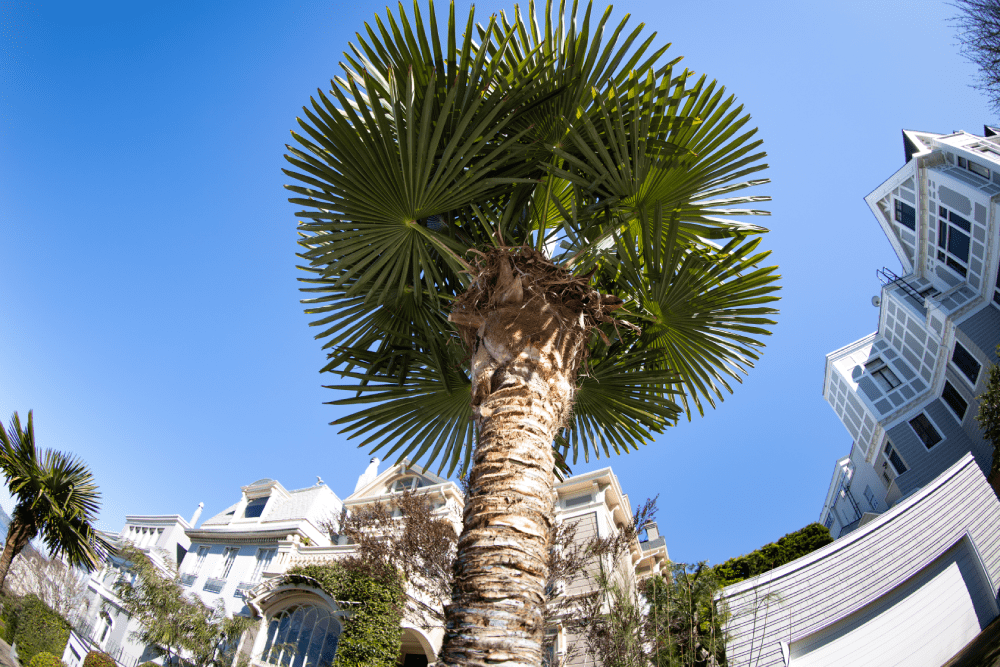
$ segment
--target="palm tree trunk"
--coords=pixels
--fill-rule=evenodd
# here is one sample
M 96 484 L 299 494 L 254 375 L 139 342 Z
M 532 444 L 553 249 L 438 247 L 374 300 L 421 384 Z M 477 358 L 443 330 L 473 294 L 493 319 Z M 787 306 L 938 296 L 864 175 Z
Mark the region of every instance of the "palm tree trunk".
M 34 535 L 28 526 L 17 520 L 15 511 L 15 515 L 8 527 L 8 532 L 2 555 L 0 555 L 0 591 L 2 591 L 6 577 L 14 558 L 19 554 Z
M 577 367 L 586 335 L 580 315 L 532 296 L 514 277 L 514 288 L 498 280 L 498 307 L 482 315 L 453 312 L 453 319 L 468 327 L 478 324 L 472 363 L 473 403 L 479 429 L 458 547 L 452 602 L 446 609 L 446 633 L 439 661 L 450 666 L 541 666 L 544 629 L 541 610 L 548 571 L 549 535 L 554 522 L 553 497 L 554 473 L 553 440 L 572 407 Z

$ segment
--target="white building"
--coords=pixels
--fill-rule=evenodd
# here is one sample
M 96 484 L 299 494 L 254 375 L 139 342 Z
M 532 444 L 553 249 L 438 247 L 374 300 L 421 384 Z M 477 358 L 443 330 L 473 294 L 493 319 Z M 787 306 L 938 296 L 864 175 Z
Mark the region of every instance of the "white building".
M 1000 131 L 987 127 L 982 137 L 963 132 L 944 135 L 904 130 L 905 165 L 865 199 L 896 252 L 903 270 L 899 277 L 887 269 L 877 271 L 882 283 L 881 294 L 872 301 L 879 306 L 878 331 L 826 356 L 823 394 L 851 434 L 851 452 L 837 462 L 819 520 L 831 530 L 833 537 L 843 536 L 922 487 L 970 452 L 986 475 L 991 468 L 992 450 L 975 421 L 978 405 L 975 397 L 984 390 L 988 365 L 997 361 L 994 351 L 1000 340 L 1000 209 Z
M 259 619 L 244 637 L 240 647 L 256 666 L 280 665 L 289 658 L 280 647 L 292 644 L 301 647 L 290 665 L 330 664 L 345 612 L 322 591 L 283 576 L 293 566 L 328 562 L 352 553 L 356 548 L 342 537 L 332 540 L 327 525 L 338 520 L 342 511 L 377 502 L 390 502 L 393 495 L 407 488 L 429 497 L 435 514 L 452 520 L 459 529 L 465 499 L 457 484 L 404 461 L 378 474 L 378 459 L 373 459 L 351 494 L 342 500 L 320 480 L 312 487 L 288 491 L 276 480 L 262 479 L 241 488 L 240 500 L 195 528 L 200 509 L 189 523 L 178 517 L 130 517 L 117 539 L 129 539 L 154 556 L 157 548 L 180 554 L 180 582 L 211 605 L 222 599 L 228 612 Z M 132 667 L 145 660 L 162 661 L 153 650 L 128 640 L 135 626 L 122 611 L 111 588 L 117 577 L 129 575 L 114 565 L 91 577 L 92 600 L 63 657 L 70 667 L 77 667 L 90 646 L 106 650 L 124 667 Z M 584 541 L 595 535 L 607 537 L 633 519 L 630 505 L 610 467 L 569 478 L 556 486 L 556 520 L 580 522 L 576 538 Z M 400 663 L 408 667 L 420 667 L 434 660 L 443 639 L 443 629 L 412 611 L 428 601 L 416 600 L 404 620 Z M 623 565 L 636 578 L 658 573 L 667 564 L 667 549 L 654 524 L 649 524 L 647 541 L 634 543 Z M 585 666 L 594 663 L 583 651 L 571 655 L 569 648 L 576 638 L 557 627 L 549 632 L 552 656 L 570 657 L 567 664 Z M 581 583 L 574 582 L 567 593 L 582 592 Z
M 79 667 L 89 650 L 100 650 L 109 654 L 125 667 L 130 667 L 155 657 L 153 652 L 132 640 L 130 633 L 134 629 L 113 588 L 118 578 L 130 576 L 127 569 L 120 560 L 113 557 L 103 567 L 90 575 L 85 596 L 85 605 L 78 615 L 70 619 L 73 628 L 62 659 L 70 667 Z M 178 515 L 150 516 L 126 516 L 126 524 L 118 534 L 103 534 L 113 545 L 128 540 L 147 553 L 153 562 L 166 572 L 184 557 L 190 542 L 185 532 L 196 522 L 201 511 L 200 505 L 189 522 Z
M 727 660 L 732 667 L 824 667 L 828 666 L 875 667 L 902 665 L 909 667 L 941 667 L 1000 615 L 997 593 L 1000 582 L 1000 503 L 972 455 L 967 453 L 939 476 L 863 526 L 809 554 L 756 577 L 724 588 L 718 599 L 729 606 Z

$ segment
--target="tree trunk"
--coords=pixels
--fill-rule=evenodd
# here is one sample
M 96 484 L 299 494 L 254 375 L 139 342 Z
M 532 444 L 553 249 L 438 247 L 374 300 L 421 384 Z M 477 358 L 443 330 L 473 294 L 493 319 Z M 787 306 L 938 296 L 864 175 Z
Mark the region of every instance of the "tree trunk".
M 19 554 L 34 535 L 33 531 L 17 519 L 15 510 L 14 517 L 8 527 L 8 532 L 2 555 L 0 555 L 0 592 L 4 587 L 4 583 L 14 558 Z
M 452 602 L 446 609 L 446 634 L 439 661 L 448 665 L 539 667 L 542 660 L 543 620 L 541 610 L 548 571 L 549 536 L 554 522 L 553 497 L 554 471 L 553 440 L 571 410 L 577 369 L 586 335 L 582 316 L 543 296 L 510 270 L 506 258 L 489 299 L 492 307 L 476 312 L 453 310 L 452 320 L 475 333 L 472 364 L 473 402 L 478 428 L 477 439 L 456 562 Z

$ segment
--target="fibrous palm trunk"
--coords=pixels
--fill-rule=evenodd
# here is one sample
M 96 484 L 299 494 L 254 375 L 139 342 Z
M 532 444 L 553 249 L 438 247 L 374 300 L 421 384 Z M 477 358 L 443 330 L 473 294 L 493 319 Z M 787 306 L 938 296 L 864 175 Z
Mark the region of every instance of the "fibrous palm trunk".
M 457 302 L 451 316 L 472 351 L 472 397 L 478 432 L 456 563 L 452 603 L 446 608 L 446 636 L 439 660 L 446 665 L 523 665 L 537 667 L 542 661 L 543 622 L 541 608 L 548 571 L 549 536 L 554 523 L 553 496 L 554 475 L 553 440 L 572 409 L 577 369 L 582 358 L 595 307 L 600 309 L 601 295 L 586 288 L 586 279 L 574 278 L 533 250 L 499 248 L 484 257 L 473 285 Z
M 17 519 L 17 511 L 8 527 L 8 531 L 2 554 L 0 554 L 0 591 L 2 591 L 6 577 L 9 571 L 14 558 L 21 552 L 35 534 L 33 530 Z

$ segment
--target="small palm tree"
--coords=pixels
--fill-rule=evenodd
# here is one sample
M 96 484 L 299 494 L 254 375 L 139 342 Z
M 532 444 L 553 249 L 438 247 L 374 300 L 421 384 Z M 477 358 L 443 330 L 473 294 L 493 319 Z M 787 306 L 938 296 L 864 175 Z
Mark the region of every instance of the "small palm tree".
M 667 47 L 608 23 L 609 16 L 548 4 L 540 18 L 530 2 L 527 14 L 492 16 L 486 26 L 456 21 L 454 7 L 441 28 L 432 5 L 426 22 L 415 0 L 412 18 L 401 9 L 358 34 L 337 78 L 307 106 L 288 158 L 298 212 L 309 306 L 329 354 L 324 370 L 347 380 L 333 387 L 355 393 L 334 403 L 358 408 L 340 422 L 362 445 L 452 471 L 472 467 L 441 664 L 541 664 L 542 616 L 554 478 L 567 459 L 635 450 L 686 413 L 714 404 L 752 364 L 772 321 L 776 268 L 759 266 L 768 253 L 757 250 L 763 228 L 726 217 L 766 213 L 738 206 L 770 198 L 738 193 L 768 181 L 746 177 L 767 167 L 747 115 L 718 85 L 662 59 Z
M 28 413 L 27 427 L 23 429 L 18 413 L 14 412 L 7 432 L 0 422 L 0 471 L 5 475 L 8 489 L 16 502 L 0 561 L 0 591 L 13 560 L 33 538 L 40 535 L 50 554 L 64 557 L 70 565 L 92 570 L 105 555 L 110 545 L 92 526 L 100 507 L 100 493 L 87 466 L 79 459 L 54 450 L 38 450 L 35 445 L 32 411 Z

